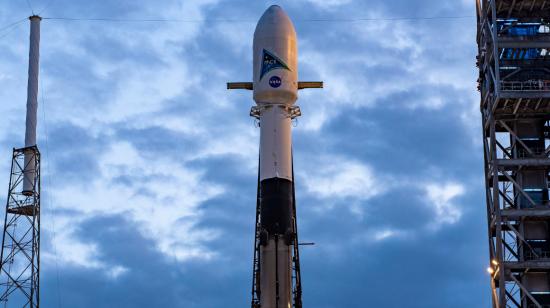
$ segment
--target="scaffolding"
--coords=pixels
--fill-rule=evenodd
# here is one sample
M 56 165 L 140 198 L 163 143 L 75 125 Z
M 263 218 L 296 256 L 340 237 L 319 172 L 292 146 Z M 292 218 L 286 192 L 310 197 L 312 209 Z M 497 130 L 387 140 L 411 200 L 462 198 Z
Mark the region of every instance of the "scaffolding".
M 479 70 L 478 89 L 481 93 L 480 109 L 482 114 L 482 126 L 490 260 L 488 270 L 491 276 L 492 298 L 492 307 L 498 308 L 513 307 L 550 307 L 550 204 L 548 192 L 549 184 L 550 154 L 550 1 L 538 0 L 476 0 L 478 50 L 477 63 Z
M 12 150 L 13 153 L 3 232 L 2 247 L 0 254 L 0 306 L 5 307 L 12 307 L 39 308 L 39 277 L 40 217 L 40 153 L 36 146 Z M 30 190 L 23 190 L 24 182 L 29 173 L 34 175 Z

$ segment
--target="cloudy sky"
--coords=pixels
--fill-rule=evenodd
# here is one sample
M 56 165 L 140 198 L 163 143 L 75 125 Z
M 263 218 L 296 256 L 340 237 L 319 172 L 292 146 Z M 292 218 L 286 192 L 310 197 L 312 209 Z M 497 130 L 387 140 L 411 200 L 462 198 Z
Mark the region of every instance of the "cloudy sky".
M 252 38 L 256 21 L 270 4 L 280 4 L 295 22 L 299 40 L 299 79 L 325 81 L 325 89 L 303 91 L 298 102 L 303 114 L 294 127 L 294 144 L 300 240 L 317 244 L 301 248 L 305 307 L 323 308 L 344 307 L 488 307 L 490 299 L 485 208 L 482 172 L 483 168 L 475 61 L 475 9 L 473 0 L 293 0 L 283 1 L 205 0 L 127 0 L 122 1 L 4 0 L 0 9 L 0 188 L 7 189 L 11 148 L 23 146 L 28 56 L 28 22 L 2 28 L 31 14 L 31 9 L 45 17 L 143 19 L 177 19 L 181 22 L 126 22 L 42 20 L 38 145 L 43 153 L 42 254 L 42 307 L 248 307 L 250 295 L 259 131 L 248 114 L 252 103 L 251 92 L 226 91 L 225 82 L 251 80 Z M 443 17 L 462 17 L 449 19 L 388 20 L 397 17 Z

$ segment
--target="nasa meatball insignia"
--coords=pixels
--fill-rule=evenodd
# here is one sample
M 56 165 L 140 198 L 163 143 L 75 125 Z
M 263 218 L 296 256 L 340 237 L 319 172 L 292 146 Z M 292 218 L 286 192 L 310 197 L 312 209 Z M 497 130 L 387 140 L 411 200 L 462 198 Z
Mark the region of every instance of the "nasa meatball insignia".
M 260 77 L 260 81 L 269 71 L 276 69 L 285 69 L 290 71 L 290 68 L 279 58 L 272 53 L 268 51 L 265 49 L 263 49 L 262 60 Z
M 277 88 L 281 86 L 282 82 L 281 78 L 277 76 L 274 76 L 269 79 L 269 85 L 274 88 Z

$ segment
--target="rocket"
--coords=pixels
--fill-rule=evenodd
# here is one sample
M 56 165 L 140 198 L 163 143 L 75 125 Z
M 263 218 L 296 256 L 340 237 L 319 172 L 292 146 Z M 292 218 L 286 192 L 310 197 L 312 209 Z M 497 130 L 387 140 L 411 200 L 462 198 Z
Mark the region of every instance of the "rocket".
M 295 105 L 299 89 L 312 88 L 322 88 L 322 82 L 298 82 L 297 37 L 293 23 L 281 7 L 274 5 L 267 9 L 260 19 L 255 30 L 253 44 L 253 83 L 245 82 L 228 83 L 228 89 L 242 89 L 253 90 L 253 98 L 256 104 L 251 110 L 250 115 L 258 119 L 260 126 L 259 191 L 258 208 L 259 219 L 256 232 L 258 243 L 256 247 L 259 254 L 255 285 L 259 301 L 256 305 L 263 308 L 285 308 L 296 307 L 293 289 L 293 252 L 297 248 L 292 151 L 291 120 L 301 115 L 299 107 Z

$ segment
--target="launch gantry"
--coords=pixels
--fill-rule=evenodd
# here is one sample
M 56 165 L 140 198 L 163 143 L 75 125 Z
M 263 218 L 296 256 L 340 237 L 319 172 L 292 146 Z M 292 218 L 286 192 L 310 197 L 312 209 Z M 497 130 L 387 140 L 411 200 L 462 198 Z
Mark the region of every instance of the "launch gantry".
M 550 1 L 538 0 L 477 0 L 477 35 L 478 49 L 477 64 L 480 72 L 478 89 L 481 93 L 482 132 L 485 167 L 486 195 L 490 256 L 488 271 L 491 275 L 492 307 L 550 307 L 550 203 L 549 199 L 550 139 Z

